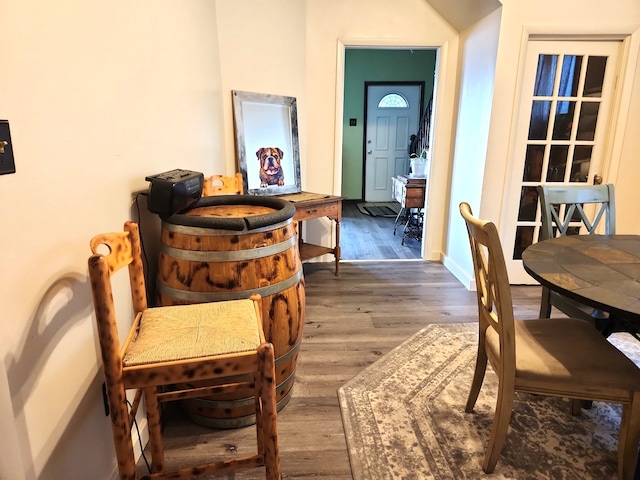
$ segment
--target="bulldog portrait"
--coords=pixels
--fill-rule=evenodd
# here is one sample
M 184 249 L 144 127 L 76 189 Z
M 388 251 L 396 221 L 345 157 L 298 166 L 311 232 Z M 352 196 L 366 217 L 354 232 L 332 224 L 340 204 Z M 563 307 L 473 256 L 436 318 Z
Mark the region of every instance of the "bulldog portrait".
M 266 187 L 270 185 L 276 185 L 280 186 L 284 185 L 284 175 L 281 164 L 283 156 L 283 152 L 280 148 L 274 147 L 261 147 L 256 153 L 258 160 L 260 163 L 260 170 L 259 174 L 261 187 Z

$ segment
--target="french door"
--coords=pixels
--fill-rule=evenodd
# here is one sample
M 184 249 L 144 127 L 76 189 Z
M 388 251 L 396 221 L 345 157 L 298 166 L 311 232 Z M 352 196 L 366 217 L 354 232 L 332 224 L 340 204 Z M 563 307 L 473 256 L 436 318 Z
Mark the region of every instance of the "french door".
M 610 120 L 618 62 L 618 53 L 621 43 L 616 41 L 532 41 L 528 43 L 522 84 L 519 114 L 516 123 L 516 138 L 505 191 L 506 196 L 501 235 L 511 283 L 518 284 L 536 283 L 522 268 L 521 255 L 525 248 L 538 240 L 541 222 L 539 202 L 536 187 L 541 184 L 599 183 L 603 178 L 607 152 L 607 140 L 610 136 Z

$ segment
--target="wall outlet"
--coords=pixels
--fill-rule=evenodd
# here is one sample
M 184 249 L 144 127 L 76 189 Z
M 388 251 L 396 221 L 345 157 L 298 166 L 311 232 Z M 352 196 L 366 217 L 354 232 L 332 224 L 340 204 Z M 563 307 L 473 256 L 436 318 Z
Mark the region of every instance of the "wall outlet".
M 8 120 L 0 120 L 0 175 L 6 174 L 16 173 L 12 144 L 10 135 L 9 124 Z

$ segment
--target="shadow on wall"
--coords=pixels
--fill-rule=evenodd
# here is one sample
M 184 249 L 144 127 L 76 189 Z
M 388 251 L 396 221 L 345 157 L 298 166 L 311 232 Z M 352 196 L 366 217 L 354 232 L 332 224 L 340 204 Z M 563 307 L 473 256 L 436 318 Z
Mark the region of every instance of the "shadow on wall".
M 102 395 L 103 373 L 88 272 L 69 272 L 56 279 L 46 291 L 14 351 L 5 353 L 4 362 L 7 377 L 8 391 L 0 410 L 0 425 L 14 423 L 15 427 L 3 441 L 15 446 L 20 458 L 13 458 L 9 467 L 24 469 L 24 474 L 7 477 L 34 480 L 41 478 L 86 478 L 88 464 L 93 471 L 115 471 L 116 465 L 109 417 L 105 413 Z M 160 218 L 147 210 L 146 196 L 134 192 L 130 217 L 141 225 L 145 255 L 150 305 L 154 302 L 155 276 L 160 236 Z M 59 369 L 61 377 L 60 387 L 51 393 L 52 403 L 60 404 L 60 396 L 66 403 L 64 409 L 36 412 L 29 408 L 27 422 L 26 407 L 31 398 L 46 399 L 47 393 L 33 394 L 37 389 L 50 388 L 57 381 L 49 377 L 43 377 L 43 373 L 61 360 L 68 365 L 75 365 L 89 373 L 81 378 L 69 378 L 75 369 L 65 370 L 64 363 Z M 76 344 L 79 354 L 75 356 L 73 350 L 60 352 L 72 338 L 81 338 L 82 345 Z M 91 322 L 91 337 L 79 333 L 85 322 Z M 47 418 L 47 424 L 38 429 L 39 414 Z M 41 451 L 35 453 L 30 446 L 35 443 L 42 446 Z M 91 255 L 87 238 L 86 259 Z M 74 391 L 64 391 L 66 385 Z M 93 350 L 93 359 L 87 352 Z
M 4 360 L 18 439 L 23 460 L 26 464 L 25 479 L 38 478 L 35 471 L 38 460 L 34 458 L 30 446 L 29 437 L 38 435 L 37 419 L 28 425 L 24 414 L 25 406 L 42 380 L 42 373 L 53 354 L 70 331 L 91 319 L 93 309 L 87 273 L 70 272 L 55 280 L 45 293 L 30 321 L 30 325 L 24 332 L 16 352 L 7 353 Z M 71 399 L 64 415 L 54 412 L 59 418 L 55 432 L 67 430 L 72 427 L 70 421 L 77 411 L 78 404 Z M 87 391 L 90 385 L 96 383 L 97 360 L 96 365 L 88 379 L 79 379 L 74 389 L 83 395 L 96 393 Z M 93 340 L 92 348 L 98 358 L 97 342 Z M 58 435 L 53 434 L 57 437 L 51 439 L 54 444 L 58 442 Z M 76 361 L 71 355 L 69 351 L 71 362 Z M 49 382 L 41 382 L 46 387 Z M 52 397 L 58 392 L 51 392 Z M 63 382 L 60 388 L 64 388 Z M 46 394 L 40 397 L 46 398 Z M 51 445 L 52 450 L 56 447 Z

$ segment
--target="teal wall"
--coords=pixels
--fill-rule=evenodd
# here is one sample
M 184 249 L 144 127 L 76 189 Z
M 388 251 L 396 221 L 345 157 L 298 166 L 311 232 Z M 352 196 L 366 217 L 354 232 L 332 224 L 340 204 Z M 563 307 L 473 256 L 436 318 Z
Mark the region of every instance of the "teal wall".
M 363 151 L 365 82 L 425 81 L 424 103 L 428 102 L 433 89 L 436 55 L 436 50 L 418 50 L 366 49 L 352 48 L 345 51 L 345 72 L 342 159 L 342 195 L 353 200 L 362 199 L 363 177 Z M 349 118 L 357 119 L 357 126 L 349 126 Z M 420 110 L 424 111 L 425 104 Z

